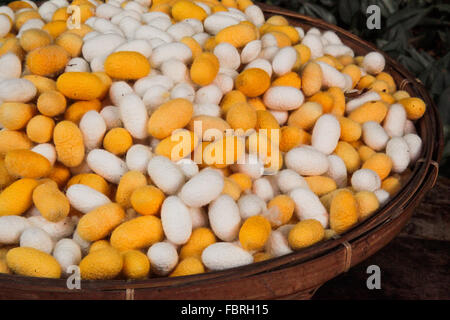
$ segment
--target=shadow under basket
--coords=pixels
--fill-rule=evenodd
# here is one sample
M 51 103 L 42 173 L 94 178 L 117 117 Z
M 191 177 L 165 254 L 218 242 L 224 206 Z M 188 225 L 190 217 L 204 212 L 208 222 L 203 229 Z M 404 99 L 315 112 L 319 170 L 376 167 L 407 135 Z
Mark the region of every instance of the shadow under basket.
M 425 114 L 416 124 L 417 130 L 423 141 L 423 148 L 420 158 L 412 169 L 412 173 L 401 190 L 385 205 L 368 219 L 338 237 L 281 257 L 233 269 L 190 276 L 171 278 L 155 278 L 144 280 L 81 281 L 81 289 L 68 290 L 65 279 L 49 279 L 0 274 L 0 299 L 196 299 L 309 299 L 321 285 L 371 256 L 394 238 L 402 229 L 427 192 L 434 186 L 438 175 L 438 167 L 443 147 L 443 137 L 442 128 L 436 107 L 423 85 L 398 63 L 369 43 L 365 42 L 349 32 L 320 20 L 308 17 L 275 7 L 260 4 L 266 16 L 284 15 L 293 26 L 300 26 L 306 30 L 314 27 L 324 30 L 333 30 L 347 46 L 351 47 L 357 55 L 364 55 L 371 51 L 378 51 L 386 57 L 386 71 L 393 76 L 399 89 L 408 91 L 410 95 L 422 98 L 428 106 Z

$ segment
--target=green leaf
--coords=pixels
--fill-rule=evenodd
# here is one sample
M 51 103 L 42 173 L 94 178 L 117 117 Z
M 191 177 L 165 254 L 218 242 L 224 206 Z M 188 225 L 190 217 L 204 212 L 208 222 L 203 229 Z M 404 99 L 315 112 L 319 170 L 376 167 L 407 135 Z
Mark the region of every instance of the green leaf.
M 436 18 L 428 17 L 424 17 L 422 21 L 423 26 L 424 25 L 431 26 L 450 26 L 450 22 L 448 21 L 443 20 L 442 17 L 440 19 Z M 438 31 L 440 31 L 439 29 Z
M 449 106 L 450 96 L 450 86 L 448 86 L 442 93 L 439 98 L 438 103 L 438 108 L 440 112 L 441 118 L 442 116 L 442 121 L 447 124 L 450 124 L 450 110 Z
M 405 52 L 408 48 L 409 47 L 408 40 L 409 36 L 405 30 L 399 25 L 395 25 L 397 26 L 391 28 L 384 36 L 384 38 L 395 45 L 401 52 Z
M 360 7 L 357 1 L 351 0 L 342 0 L 340 1 L 339 2 L 339 8 L 338 6 L 339 11 L 339 15 L 343 22 L 347 24 L 350 24 L 352 20 L 352 17 L 359 11 Z
M 402 25 L 406 30 L 410 30 L 411 29 L 420 23 L 421 23 L 424 18 L 429 11 L 427 12 L 422 12 L 422 13 L 415 16 L 410 19 L 409 19 L 402 23 Z
M 306 2 L 308 3 L 304 3 L 303 7 L 307 15 L 314 16 L 322 19 L 332 24 L 337 24 L 336 19 L 329 11 L 322 7 L 318 5 L 310 3 Z
M 431 91 L 433 94 L 438 94 L 442 92 L 445 86 L 445 75 L 443 72 L 439 72 L 438 70 L 436 80 L 432 82 Z
M 421 64 L 425 68 L 427 68 L 431 66 L 431 62 L 421 55 L 416 49 L 412 48 L 410 49 L 410 53 L 413 59 Z
M 441 11 L 445 12 L 450 13 L 450 4 L 437 4 L 435 5 L 434 6 L 434 7 Z
M 336 5 L 336 1 L 334 0 L 320 0 L 320 3 L 325 6 L 328 7 L 332 7 Z
M 397 59 L 400 63 L 404 65 L 407 69 L 411 71 L 412 73 L 417 74 L 422 71 L 423 71 L 423 66 L 419 63 L 410 57 L 404 55 L 400 55 Z
M 387 18 L 393 14 L 396 10 L 393 7 L 394 2 L 389 0 L 390 1 L 382 0 L 369 0 L 369 3 L 377 5 L 380 9 L 382 17 Z
M 421 8 L 413 9 L 409 8 L 405 8 L 397 12 L 389 17 L 388 18 L 386 22 L 386 27 L 390 28 L 391 27 L 399 23 L 405 23 L 413 19 L 416 20 L 418 19 L 419 21 L 425 16 L 429 13 L 432 8 L 425 9 Z
M 395 4 L 395 1 L 391 0 L 381 0 L 384 5 L 389 13 L 392 14 L 397 10 L 398 5 Z

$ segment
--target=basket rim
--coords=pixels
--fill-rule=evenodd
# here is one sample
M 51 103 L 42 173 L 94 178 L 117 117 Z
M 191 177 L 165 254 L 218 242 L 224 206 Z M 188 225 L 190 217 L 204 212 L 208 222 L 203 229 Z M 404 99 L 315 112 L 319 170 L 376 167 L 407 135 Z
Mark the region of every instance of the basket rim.
M 299 264 L 325 255 L 340 248 L 344 242 L 351 242 L 364 236 L 388 221 L 402 214 L 403 209 L 411 199 L 416 197 L 418 193 L 422 192 L 421 187 L 427 184 L 425 180 L 430 179 L 429 168 L 435 169 L 430 162 L 440 162 L 444 143 L 442 125 L 435 104 L 422 84 L 418 82 L 412 74 L 392 58 L 372 44 L 341 28 L 316 18 L 303 15 L 281 8 L 261 3 L 257 3 L 263 10 L 266 16 L 277 15 L 283 15 L 294 24 L 335 31 L 345 44 L 358 44 L 364 52 L 375 51 L 382 53 L 386 60 L 386 67 L 397 73 L 403 79 L 407 81 L 404 89 L 411 93 L 424 99 L 427 105 L 425 116 L 419 120 L 419 134 L 424 142 L 421 157 L 424 161 L 417 162 L 403 188 L 372 216 L 348 230 L 337 238 L 318 243 L 312 246 L 299 251 L 295 251 L 287 255 L 252 264 L 221 271 L 213 271 L 202 274 L 172 278 L 166 277 L 137 280 L 81 280 L 82 290 L 91 290 L 102 291 L 126 289 L 153 288 L 172 286 L 183 286 L 211 281 L 219 281 L 225 278 L 240 278 L 282 268 L 288 265 Z M 55 279 L 20 276 L 16 275 L 0 274 L 0 285 L 4 283 L 9 286 L 13 283 L 27 290 L 35 289 L 39 291 L 70 291 L 66 286 L 66 279 Z M 423 136 L 428 137 L 426 141 Z

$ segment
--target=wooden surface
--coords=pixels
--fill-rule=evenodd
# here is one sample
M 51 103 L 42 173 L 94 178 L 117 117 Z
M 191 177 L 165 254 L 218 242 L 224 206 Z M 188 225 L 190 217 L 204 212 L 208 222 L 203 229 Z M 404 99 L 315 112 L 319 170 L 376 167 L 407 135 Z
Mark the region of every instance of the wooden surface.
M 313 299 L 450 299 L 450 179 L 439 178 L 437 184 L 428 194 L 411 219 L 401 232 L 399 236 L 373 256 L 353 268 L 348 272 L 339 276 L 323 285 L 316 293 Z M 369 265 L 378 265 L 381 270 L 381 290 L 368 290 L 366 286 L 367 275 L 366 270 Z

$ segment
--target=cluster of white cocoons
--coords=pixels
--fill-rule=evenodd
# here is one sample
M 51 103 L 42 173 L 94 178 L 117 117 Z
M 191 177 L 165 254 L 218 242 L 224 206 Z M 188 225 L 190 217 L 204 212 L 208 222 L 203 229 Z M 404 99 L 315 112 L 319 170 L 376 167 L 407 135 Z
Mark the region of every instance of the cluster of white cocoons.
M 334 32 L 329 30 L 322 32 L 316 28 L 311 28 L 302 38 L 301 43 L 307 46 L 311 51 L 311 58 L 314 59 L 324 56 L 326 54 L 334 57 L 338 57 L 344 55 L 354 56 L 355 55 L 352 49 L 344 44 Z M 345 92 L 351 90 L 351 80 L 349 76 L 342 73 L 333 67 L 323 62 L 318 62 L 323 72 L 324 77 L 323 82 L 323 87 L 331 87 L 335 86 L 340 88 Z M 372 66 L 372 60 L 368 60 L 368 65 Z M 380 72 L 384 69 L 384 62 L 382 68 Z
M 28 218 L 19 216 L 6 216 L 0 217 L 0 242 L 5 245 L 9 244 L 13 245 L 17 244 L 23 247 L 27 247 L 34 248 L 43 252 L 50 254 L 54 251 L 55 245 L 59 241 L 69 236 L 73 233 L 77 220 L 74 218 L 69 217 L 56 223 L 51 222 L 38 215 L 32 215 L 37 213 L 30 212 L 28 214 Z
M 10 244 L 19 243 L 21 235 L 25 230 L 31 226 L 30 222 L 26 218 L 19 216 L 6 216 L 4 217 L 0 217 L 0 242 L 4 244 Z
M 180 261 L 180 248 L 187 244 L 196 228 L 208 227 L 214 234 L 217 242 L 206 247 L 201 255 L 201 261 L 207 270 L 222 270 L 254 263 L 253 253 L 239 245 L 239 233 L 244 222 L 251 217 L 266 216 L 275 226 L 268 237 L 264 251 L 274 258 L 294 252 L 288 241 L 289 233 L 295 225 L 290 222 L 278 226 L 273 215 L 276 209 L 270 209 L 269 202 L 279 195 L 287 195 L 293 200 L 295 218 L 300 221 L 314 218 L 326 229 L 330 228 L 329 215 L 324 204 L 308 183 L 308 177 L 319 176 L 331 178 L 338 188 L 352 188 L 354 192 L 365 191 L 374 192 L 380 204 L 386 203 L 391 195 L 382 188 L 382 181 L 374 170 L 362 168 L 349 173 L 343 158 L 335 153 L 342 134 L 339 117 L 328 112 L 318 116 L 311 128 L 311 145 L 298 145 L 283 153 L 283 168 L 266 176 L 264 159 L 248 152 L 227 168 L 230 174 L 243 173 L 251 179 L 252 186 L 236 198 L 224 193 L 224 188 L 230 181 L 224 170 L 200 166 L 188 156 L 183 159 L 172 160 L 155 152 L 161 140 L 149 136 L 148 125 L 150 117 L 165 103 L 173 99 L 183 98 L 193 103 L 193 116 L 224 117 L 221 104 L 225 95 L 235 89 L 235 80 L 242 71 L 254 68 L 262 69 L 271 77 L 278 78 L 293 71 L 298 58 L 298 51 L 291 45 L 279 49 L 275 35 L 268 33 L 238 49 L 226 42 L 217 44 L 212 51 L 221 65 L 215 80 L 207 86 L 199 86 L 191 80 L 189 70 L 193 60 L 193 52 L 181 39 L 192 36 L 203 49 L 209 38 L 228 27 L 247 21 L 260 28 L 265 22 L 264 14 L 258 6 L 252 4 L 243 12 L 234 8 L 214 13 L 202 2 L 197 2 L 209 15 L 203 22 L 192 18 L 177 22 L 164 12 L 149 12 L 152 0 L 110 0 L 105 3 L 91 0 L 96 7 L 94 16 L 84 22 L 94 30 L 84 36 L 81 56 L 69 60 L 64 72 L 104 72 L 106 58 L 114 52 L 130 51 L 139 52 L 150 62 L 151 70 L 148 75 L 134 82 L 113 80 L 102 110 L 85 112 L 79 123 L 86 154 L 81 165 L 70 169 L 71 174 L 94 173 L 116 187 L 127 172 L 136 171 L 144 175 L 148 182 L 163 192 L 165 197 L 159 212 L 165 238 L 145 249 L 154 275 L 168 276 Z M 49 222 L 33 207 L 22 216 L 0 216 L 0 244 L 34 248 L 54 256 L 66 276 L 70 266 L 78 265 L 92 245 L 75 231 L 79 218 L 73 214 L 58 222 Z M 422 142 L 401 103 L 390 104 L 384 122 L 368 121 L 361 124 L 361 141 L 376 152 L 384 152 L 392 161 L 392 173 L 402 174 L 421 156 Z M 39 93 L 30 81 L 20 78 L 23 72 L 21 62 L 13 53 L 0 57 L 0 101 L 29 102 Z M 289 86 L 272 86 L 259 97 L 280 126 L 288 126 L 288 117 L 309 99 L 302 90 Z M 341 41 L 335 32 L 311 28 L 306 32 L 296 27 L 302 43 L 310 49 L 312 60 L 328 55 L 334 57 L 355 56 L 355 52 Z M 83 215 L 112 202 L 111 198 L 99 191 L 80 182 L 63 190 L 71 207 Z M 323 61 L 316 61 L 322 71 L 322 89 L 339 88 L 345 93 L 355 91 L 351 77 Z M 104 149 L 102 143 L 107 132 L 115 128 L 126 128 L 133 140 L 133 145 L 123 154 L 117 155 Z M 66 0 L 49 0 L 38 8 L 30 1 L 26 1 L 37 9 L 42 18 L 23 26 L 19 32 L 32 28 L 42 29 L 57 9 L 68 5 Z M 365 55 L 360 67 L 361 74 L 377 75 L 384 70 L 386 61 L 380 53 L 372 52 Z M 368 91 L 346 102 L 345 113 L 349 114 L 368 102 L 382 101 L 382 97 L 376 91 Z M 0 39 L 8 34 L 14 26 L 8 17 L 14 18 L 14 11 L 3 5 L 0 9 Z M 52 142 L 33 145 L 32 150 L 48 159 L 53 166 L 58 159 L 56 149 Z M 133 209 L 127 208 L 127 221 L 140 215 Z M 213 138 L 205 134 L 201 140 L 211 142 Z

